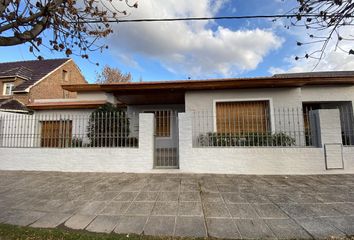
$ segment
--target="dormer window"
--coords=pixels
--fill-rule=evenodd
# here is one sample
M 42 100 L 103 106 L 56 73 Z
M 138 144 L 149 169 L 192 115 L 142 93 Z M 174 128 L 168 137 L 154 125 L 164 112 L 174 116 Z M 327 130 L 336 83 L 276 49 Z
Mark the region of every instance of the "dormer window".
M 4 83 L 3 88 L 3 95 L 4 95 L 8 96 L 13 94 L 14 84 L 13 82 L 6 82 L 8 83 Z

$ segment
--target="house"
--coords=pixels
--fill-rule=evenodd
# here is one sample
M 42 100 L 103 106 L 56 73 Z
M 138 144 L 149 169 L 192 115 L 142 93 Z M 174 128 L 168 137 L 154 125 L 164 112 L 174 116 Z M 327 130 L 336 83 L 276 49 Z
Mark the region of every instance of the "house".
M 315 174 L 354 173 L 354 71 L 288 74 L 280 74 L 269 77 L 222 79 L 104 84 L 64 84 L 63 89 L 77 94 L 77 98 L 67 99 L 35 100 L 26 106 L 36 113 L 23 122 L 28 124 L 21 127 L 27 129 L 27 134 L 20 133 L 5 123 L 15 118 L 11 115 L 3 117 L 1 154 L 12 160 L 3 160 L 0 165 L 6 169 L 69 171 L 155 172 L 164 169 L 174 169 L 178 172 L 254 174 Z M 117 112 L 105 112 L 95 113 L 94 110 L 108 103 L 118 108 Z
M 0 110 L 5 111 L 28 112 L 26 105 L 32 103 L 35 99 L 72 98 L 76 98 L 76 93 L 64 90 L 61 86 L 63 84 L 86 84 L 85 78 L 81 73 L 78 67 L 72 59 L 50 59 L 46 60 L 38 60 L 28 61 L 8 62 L 0 63 Z

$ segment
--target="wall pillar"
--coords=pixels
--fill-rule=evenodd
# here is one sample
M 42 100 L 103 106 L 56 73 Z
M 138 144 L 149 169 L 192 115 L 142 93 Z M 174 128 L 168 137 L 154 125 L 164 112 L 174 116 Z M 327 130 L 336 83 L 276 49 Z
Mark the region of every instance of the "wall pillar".
M 151 170 L 153 168 L 154 154 L 154 142 L 155 144 L 154 137 L 154 114 L 152 113 L 140 113 L 139 116 L 139 151 L 143 153 L 147 156 L 145 157 L 152 160 L 147 164 L 151 164 L 150 165 Z
M 180 170 L 190 171 L 189 170 L 189 165 L 194 163 L 193 162 L 193 158 L 189 158 L 194 154 L 190 153 L 193 151 L 192 134 L 192 113 L 178 113 L 179 143 L 179 164 Z
M 317 114 L 318 119 L 317 124 L 318 122 L 319 140 L 319 146 L 324 147 L 325 163 L 326 170 L 337 169 L 344 169 L 343 157 L 342 136 L 341 131 L 341 127 L 340 114 L 339 109 L 322 109 L 314 111 L 316 116 Z
M 320 143 L 322 147 L 326 144 L 341 144 L 342 142 L 341 127 L 340 117 L 340 113 L 338 109 L 319 109 L 321 110 L 316 110 L 318 117 Z

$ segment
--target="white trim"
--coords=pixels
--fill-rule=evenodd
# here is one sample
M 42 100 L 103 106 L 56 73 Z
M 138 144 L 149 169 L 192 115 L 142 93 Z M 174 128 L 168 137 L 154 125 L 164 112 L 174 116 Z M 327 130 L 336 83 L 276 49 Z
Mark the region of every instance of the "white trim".
M 11 78 L 9 79 L 14 78 L 20 78 L 24 80 L 28 80 L 29 78 L 19 75 L 13 75 L 9 76 L 0 76 L 0 79 L 6 79 Z M 12 80 L 4 80 L 7 81 L 14 81 Z
M 20 113 L 29 113 L 30 111 L 21 110 L 17 110 L 5 109 L 0 108 L 0 115 L 2 111 L 3 112 L 12 112 L 17 113 L 15 112 Z
M 31 88 L 35 86 L 45 79 L 50 75 L 59 69 L 65 64 L 66 64 L 70 61 L 72 61 L 72 59 L 69 59 L 63 63 L 56 68 L 50 72 L 48 73 L 40 79 L 38 80 L 33 84 L 28 87 L 24 90 L 18 91 L 14 91 L 14 93 L 29 92 Z
M 214 99 L 213 102 L 213 129 L 214 133 L 217 129 L 216 116 L 216 103 L 219 102 L 243 102 L 262 101 L 268 101 L 269 103 L 270 116 L 271 124 L 270 123 L 271 131 L 273 134 L 275 131 L 275 121 L 274 116 L 273 99 L 271 98 L 234 98 L 230 99 Z
M 13 90 L 15 87 L 14 81 L 10 81 L 8 82 L 4 82 L 3 85 L 3 96 L 12 96 L 14 91 Z M 5 86 L 9 84 L 12 84 L 12 86 L 10 94 L 6 94 L 7 87 Z

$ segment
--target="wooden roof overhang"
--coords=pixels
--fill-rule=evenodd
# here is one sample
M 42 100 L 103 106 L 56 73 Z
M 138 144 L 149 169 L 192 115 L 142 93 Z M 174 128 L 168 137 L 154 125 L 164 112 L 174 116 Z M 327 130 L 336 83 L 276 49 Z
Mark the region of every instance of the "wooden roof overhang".
M 308 77 L 298 78 L 263 77 L 261 78 L 224 79 L 198 80 L 172 81 L 156 82 L 135 82 L 127 83 L 105 84 L 90 84 L 68 85 L 63 85 L 63 89 L 74 92 L 95 92 L 100 91 L 112 93 L 116 96 L 116 98 L 124 104 L 175 104 L 184 103 L 184 94 L 188 91 L 215 90 L 238 89 L 265 88 L 273 88 L 296 87 L 322 85 L 354 85 L 354 77 Z
M 105 101 L 75 101 L 71 102 L 48 102 L 32 103 L 27 105 L 27 107 L 33 110 L 53 110 L 72 109 L 95 109 L 105 104 L 107 102 Z

